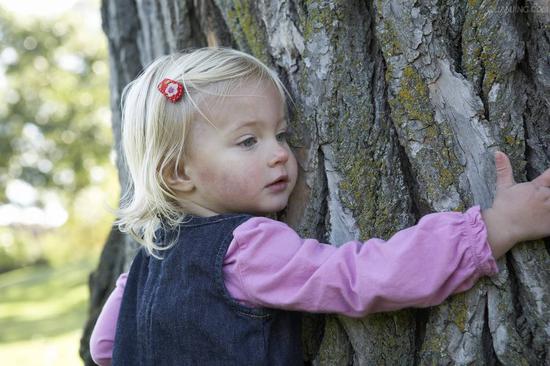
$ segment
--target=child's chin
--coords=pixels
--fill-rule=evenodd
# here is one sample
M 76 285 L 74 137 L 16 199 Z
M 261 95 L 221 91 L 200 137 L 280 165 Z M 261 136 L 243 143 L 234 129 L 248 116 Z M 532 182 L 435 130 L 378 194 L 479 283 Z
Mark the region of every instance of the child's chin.
M 275 213 L 278 212 L 279 212 L 286 208 L 288 204 L 288 202 L 287 200 L 278 205 L 275 205 L 274 209 L 271 211 Z
M 287 207 L 287 203 L 285 202 L 284 204 L 274 205 L 258 208 L 255 213 L 261 215 L 270 215 L 275 214 L 281 211 Z

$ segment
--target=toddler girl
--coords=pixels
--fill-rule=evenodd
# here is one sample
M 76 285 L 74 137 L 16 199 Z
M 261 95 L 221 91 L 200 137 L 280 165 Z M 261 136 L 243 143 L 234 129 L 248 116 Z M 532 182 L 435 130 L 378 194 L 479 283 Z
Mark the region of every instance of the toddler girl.
M 99 318 L 91 338 L 91 355 L 99 365 L 148 365 L 302 365 L 300 312 L 338 313 L 357 318 L 373 312 L 437 305 L 453 293 L 467 290 L 482 276 L 497 273 L 495 261 L 519 241 L 544 237 L 550 233 L 550 170 L 528 183 L 514 184 L 510 163 L 504 153 L 496 152 L 497 188 L 493 207 L 482 212 L 477 205 L 463 213 L 451 212 L 426 215 L 416 226 L 400 231 L 387 241 L 372 239 L 365 242 L 353 241 L 337 247 L 302 238 L 285 224 L 264 216 L 284 209 L 297 180 L 297 163 L 287 143 L 286 91 L 278 76 L 254 57 L 235 50 L 207 48 L 158 58 L 124 91 L 122 137 L 123 149 L 132 184 L 119 212 L 119 228 L 143 244 L 127 274 L 121 275 Z

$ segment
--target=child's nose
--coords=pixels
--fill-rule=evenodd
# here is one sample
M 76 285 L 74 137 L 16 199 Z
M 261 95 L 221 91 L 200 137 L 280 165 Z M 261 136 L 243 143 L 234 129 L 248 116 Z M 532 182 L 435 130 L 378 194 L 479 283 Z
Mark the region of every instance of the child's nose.
M 272 154 L 273 154 L 269 162 L 269 166 L 274 166 L 278 164 L 283 164 L 287 162 L 289 158 L 289 153 L 287 149 L 279 144 L 278 144 Z

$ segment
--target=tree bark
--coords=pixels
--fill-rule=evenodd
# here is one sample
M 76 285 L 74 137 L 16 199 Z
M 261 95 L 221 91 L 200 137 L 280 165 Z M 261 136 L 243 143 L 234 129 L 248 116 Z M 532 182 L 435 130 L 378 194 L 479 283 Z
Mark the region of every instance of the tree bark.
M 549 166 L 550 120 L 549 4 L 543 0 L 515 1 L 404 1 L 180 0 L 102 0 L 103 26 L 109 40 L 113 128 L 119 150 L 120 92 L 155 57 L 185 48 L 212 45 L 234 47 L 254 55 L 279 72 L 297 105 L 292 111 L 293 144 L 301 174 L 288 207 L 279 217 L 303 235 L 336 245 L 353 239 L 384 238 L 415 223 L 423 215 L 434 211 L 464 210 L 472 205 L 491 206 L 495 181 L 492 151 L 498 149 L 510 155 L 517 181 L 531 180 Z M 439 364 L 537 365 L 550 363 L 550 246 L 542 242 L 518 245 L 499 263 L 500 275 L 482 280 L 468 292 L 453 296 L 438 307 L 371 315 L 359 320 L 336 315 L 306 315 L 304 331 L 304 359 L 316 365 Z M 91 276 L 91 314 L 82 340 L 81 355 L 91 365 L 87 348 L 88 334 L 118 274 L 129 265 L 136 244 L 114 231 L 106 244 L 99 267 Z M 126 187 L 127 175 L 119 163 L 121 187 Z

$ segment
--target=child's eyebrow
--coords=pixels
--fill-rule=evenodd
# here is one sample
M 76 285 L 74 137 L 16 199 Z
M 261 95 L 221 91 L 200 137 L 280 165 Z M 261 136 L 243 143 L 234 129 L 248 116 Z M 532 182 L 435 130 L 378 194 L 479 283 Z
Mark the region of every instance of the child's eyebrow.
M 243 122 L 239 124 L 228 132 L 233 133 L 243 128 L 248 126 L 255 125 L 259 124 L 261 122 L 258 120 L 252 120 L 244 122 Z M 287 120 L 287 116 L 284 116 L 284 117 L 277 121 L 277 126 L 281 124 L 282 122 L 286 122 Z

